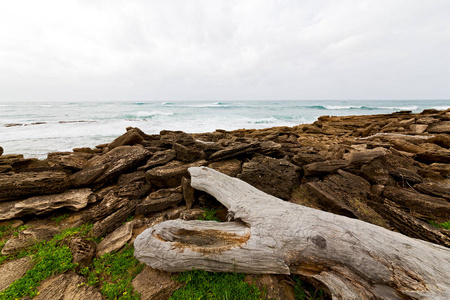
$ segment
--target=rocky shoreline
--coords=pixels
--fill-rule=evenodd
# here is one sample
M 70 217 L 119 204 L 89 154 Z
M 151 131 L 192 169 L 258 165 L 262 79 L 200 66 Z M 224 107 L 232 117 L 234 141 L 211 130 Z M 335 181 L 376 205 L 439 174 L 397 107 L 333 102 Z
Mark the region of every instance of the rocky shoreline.
M 358 219 L 399 232 L 411 237 L 450 247 L 450 230 L 437 226 L 450 220 L 450 111 L 425 110 L 417 115 L 404 111 L 386 115 L 350 116 L 342 117 L 322 116 L 312 124 L 256 130 L 217 131 L 209 133 L 189 134 L 179 131 L 163 131 L 156 135 L 148 135 L 137 128 L 127 128 L 127 132 L 110 143 L 90 148 L 76 148 L 71 152 L 50 153 L 46 160 L 26 159 L 21 155 L 2 155 L 3 150 L 0 146 L 0 226 L 28 227 L 19 233 L 2 236 L 2 256 L 7 257 L 0 266 L 0 273 L 12 269 L 17 273 L 7 277 L 9 282 L 0 286 L 0 291 L 33 267 L 32 261 L 14 257 L 17 253 L 42 240 L 50 240 L 62 230 L 87 224 L 93 224 L 87 237 L 73 236 L 67 240 L 75 262 L 88 267 L 93 258 L 116 251 L 133 242 L 137 235 L 145 229 L 165 220 L 178 218 L 189 220 L 200 218 L 207 210 L 214 209 L 216 218 L 226 221 L 227 212 L 213 197 L 191 188 L 188 167 L 206 166 L 242 180 L 269 194 L 287 201 Z M 171 279 L 169 274 L 146 267 L 133 281 L 133 286 L 143 299 L 166 299 L 179 285 Z M 261 280 L 270 281 L 269 298 L 290 299 L 293 290 L 280 276 L 264 275 Z M 74 293 L 72 285 L 84 281 L 81 273 L 70 272 L 46 280 L 60 280 L 59 284 Z M 92 297 L 100 299 L 102 295 L 94 287 L 85 288 L 81 298 Z M 44 282 L 39 289 L 41 294 L 51 298 L 62 291 L 49 291 L 49 285 Z M 55 225 L 54 219 L 64 215 L 68 216 Z M 15 264 L 25 268 L 11 267 Z

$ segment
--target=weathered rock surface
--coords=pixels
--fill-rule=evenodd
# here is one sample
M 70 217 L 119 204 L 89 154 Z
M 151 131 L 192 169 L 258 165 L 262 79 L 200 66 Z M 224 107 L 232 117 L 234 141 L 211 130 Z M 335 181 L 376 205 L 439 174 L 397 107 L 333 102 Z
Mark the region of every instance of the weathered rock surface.
M 189 178 L 183 177 L 181 181 L 181 185 L 182 189 L 183 197 L 184 198 L 187 209 L 191 209 L 195 200 L 194 190 L 191 186 L 191 183 Z
M 97 245 L 94 241 L 79 237 L 75 237 L 70 240 L 69 246 L 72 253 L 73 259 L 73 263 L 77 263 L 79 268 L 87 267 L 92 260 L 95 254 Z
M 449 163 L 450 161 L 450 151 L 440 150 L 442 151 L 428 151 L 420 153 L 417 154 L 416 159 L 421 162 L 429 164 L 436 163 Z
M 133 222 L 127 222 L 111 233 L 109 234 L 98 244 L 96 256 L 99 257 L 103 255 L 120 249 L 131 239 L 133 230 Z
M 20 232 L 18 236 L 16 236 L 8 240 L 2 249 L 1 253 L 4 255 L 14 254 L 26 248 L 36 244 L 41 241 L 50 240 L 53 236 L 59 232 L 57 229 L 47 226 L 43 227 L 26 229 Z
M 81 152 L 57 152 L 53 153 L 49 153 L 47 161 L 60 165 L 73 171 L 78 171 L 84 168 L 88 165 L 88 160 L 94 155 L 90 154 Z
M 414 185 L 414 189 L 415 189 L 422 193 L 434 196 L 439 197 L 450 199 L 450 185 L 446 185 L 438 183 L 430 182 L 425 182 L 427 183 L 422 183 Z
M 69 180 L 69 182 L 70 186 L 75 188 L 88 186 L 93 183 L 98 178 L 110 167 L 110 166 L 109 162 L 105 164 L 88 167 L 71 175 L 68 180 Z
M 14 260 L 3 263 L 0 267 L 1 280 L 0 281 L 0 292 L 7 288 L 10 284 L 19 279 L 29 270 L 33 267 L 34 264 L 31 257 L 27 256 Z
M 450 121 L 441 121 L 443 122 L 439 122 L 431 124 L 428 126 L 427 131 L 430 133 L 445 133 L 450 134 Z
M 298 172 L 298 167 L 294 165 L 285 159 L 276 159 L 261 155 L 257 155 L 250 160 L 251 161 L 243 163 L 242 172 L 237 177 L 259 189 L 271 195 L 284 199 L 289 199 L 292 189 L 299 184 Z
M 96 222 L 91 230 L 91 234 L 95 237 L 100 237 L 109 233 L 113 231 L 118 228 L 121 224 L 127 220 L 127 218 L 134 215 L 137 204 L 135 201 L 126 200 L 121 208 L 106 217 L 100 221 Z
M 239 144 L 232 145 L 222 150 L 220 150 L 214 153 L 209 156 L 209 161 L 215 162 L 214 161 L 224 160 L 237 157 L 239 156 L 243 156 L 248 155 L 255 152 L 259 147 L 259 143 L 253 143 L 249 144 L 245 143 L 237 143 Z
M 55 276 L 44 281 L 38 288 L 39 294 L 32 299 L 43 300 L 53 299 L 64 300 L 103 300 L 100 292 L 93 287 L 86 284 L 84 277 L 82 277 L 72 272 L 69 272 Z
M 46 195 L 31 197 L 24 200 L 5 202 L 0 202 L 0 220 L 4 220 L 16 218 L 26 215 L 34 214 L 38 215 L 50 212 L 58 209 L 65 208 L 75 211 L 77 211 L 87 206 L 88 203 L 95 202 L 95 195 L 87 188 L 83 189 L 68 190 L 61 194 Z
M 350 164 L 350 162 L 346 160 L 327 160 L 329 161 L 317 162 L 306 165 L 303 167 L 304 175 L 307 176 L 321 176 L 329 173 L 333 173 L 334 171 L 348 167 Z
M 109 149 L 107 150 L 111 150 L 119 146 L 130 145 L 140 144 L 144 139 L 144 138 L 137 129 L 133 128 L 129 130 L 123 135 L 115 139 L 115 140 L 108 144 L 107 148 Z
M 64 191 L 68 186 L 67 177 L 66 173 L 59 171 L 45 171 L 41 172 L 6 173 L 0 173 L 0 201 L 5 201 L 37 195 L 60 193 Z
M 207 166 L 209 167 L 216 170 L 229 176 L 235 177 L 241 172 L 242 168 L 242 162 L 236 159 L 230 159 L 228 160 L 224 160 L 216 162 L 211 163 Z
M 169 162 L 176 158 L 176 151 L 172 149 L 170 149 L 163 151 L 159 151 L 154 154 L 151 157 L 144 166 L 139 167 L 138 170 L 143 170 L 143 171 L 159 166 L 164 165 Z
M 149 213 L 163 210 L 168 208 L 177 206 L 183 199 L 182 192 L 180 188 L 176 188 L 172 189 L 161 189 L 155 192 L 150 194 L 146 199 L 137 205 L 136 210 L 136 214 L 144 215 Z
M 205 158 L 205 153 L 201 150 L 200 150 L 193 148 L 189 148 L 183 145 L 174 142 L 173 146 L 173 150 L 177 151 L 176 152 L 176 159 L 180 161 L 187 162 L 193 162 Z
M 151 189 L 151 185 L 146 180 L 144 171 L 135 171 L 137 172 L 126 174 L 120 175 L 118 182 L 118 190 L 117 195 L 120 197 L 131 199 L 139 199 L 147 195 Z
M 157 270 L 147 266 L 133 279 L 132 284 L 134 288 L 137 292 L 141 294 L 141 300 L 164 300 L 169 299 L 173 292 L 182 286 L 182 284 L 172 279 L 172 273 Z
M 160 167 L 156 167 L 146 172 L 146 180 L 153 185 L 160 188 L 167 187 L 178 187 L 181 183 L 181 178 L 189 176 L 187 169 L 190 167 L 197 167 L 206 165 L 208 163 L 204 160 L 188 164 L 184 164 L 178 161 L 173 161 L 165 165 Z

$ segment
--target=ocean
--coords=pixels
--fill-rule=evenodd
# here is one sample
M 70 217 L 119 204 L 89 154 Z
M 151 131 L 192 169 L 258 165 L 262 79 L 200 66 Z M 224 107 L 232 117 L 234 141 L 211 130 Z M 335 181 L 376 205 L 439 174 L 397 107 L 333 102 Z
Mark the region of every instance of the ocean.
M 217 129 L 232 130 L 244 128 L 249 129 L 259 129 L 278 126 L 292 126 L 314 122 L 319 116 L 326 115 L 340 116 L 345 115 L 362 115 L 391 113 L 402 110 L 410 110 L 415 113 L 427 109 L 450 109 L 450 100 L 414 100 L 342 101 L 338 100 L 322 101 L 300 101 L 182 101 L 164 102 L 160 101 L 146 102 L 60 102 L 48 103 L 40 102 L 0 103 L 0 146 L 4 148 L 4 154 L 22 154 L 26 157 L 45 158 L 49 152 L 68 151 L 78 147 L 93 147 L 99 144 L 111 142 L 115 138 L 123 134 L 129 126 L 138 127 L 148 134 L 155 134 L 163 130 L 180 130 L 191 133 L 211 132 Z

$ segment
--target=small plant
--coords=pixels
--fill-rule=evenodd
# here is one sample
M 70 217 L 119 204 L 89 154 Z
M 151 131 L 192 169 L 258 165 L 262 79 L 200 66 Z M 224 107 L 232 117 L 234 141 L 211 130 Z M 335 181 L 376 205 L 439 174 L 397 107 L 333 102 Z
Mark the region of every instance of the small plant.
M 63 214 L 63 215 L 56 217 L 52 217 L 51 219 L 57 224 L 55 225 L 59 225 L 61 222 L 69 217 L 69 214 Z
M 134 248 L 131 246 L 127 246 L 122 251 L 114 253 L 108 253 L 98 258 L 94 259 L 90 267 L 87 267 L 80 270 L 80 274 L 86 276 L 88 285 L 99 287 L 102 294 L 107 299 L 140 299 L 139 295 L 135 293 L 131 283 L 134 277 L 142 271 L 144 265 L 140 263 L 134 257 Z
M 199 270 L 194 270 L 181 273 L 173 279 L 185 284 L 183 287 L 175 291 L 170 299 L 174 300 L 195 299 L 237 299 L 235 300 L 247 299 L 251 300 L 264 298 L 264 293 L 259 290 L 255 285 L 244 282 L 245 274 L 231 273 L 216 273 Z
M 294 287 L 294 292 L 295 300 L 320 300 L 329 299 L 329 298 L 323 290 L 315 288 L 315 287 L 310 284 L 303 282 L 300 278 L 296 277 L 294 277 L 295 284 Z
M 197 220 L 217 221 L 220 222 L 220 220 L 216 217 L 216 213 L 217 211 L 213 209 L 210 209 L 206 208 L 205 211 L 201 217 L 197 218 Z
M 441 223 L 438 224 L 436 221 L 432 220 L 431 219 L 428 223 L 433 226 L 440 228 L 444 228 L 445 229 L 450 230 L 450 221 L 448 221 Z

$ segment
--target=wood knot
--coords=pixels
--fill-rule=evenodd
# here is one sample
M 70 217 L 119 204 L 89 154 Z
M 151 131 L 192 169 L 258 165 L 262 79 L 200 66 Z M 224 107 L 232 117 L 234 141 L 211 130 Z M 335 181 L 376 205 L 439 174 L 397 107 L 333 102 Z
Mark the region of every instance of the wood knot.
M 319 235 L 317 235 L 313 237 L 312 236 L 311 241 L 320 249 L 326 249 L 327 245 L 326 239 L 323 237 Z

